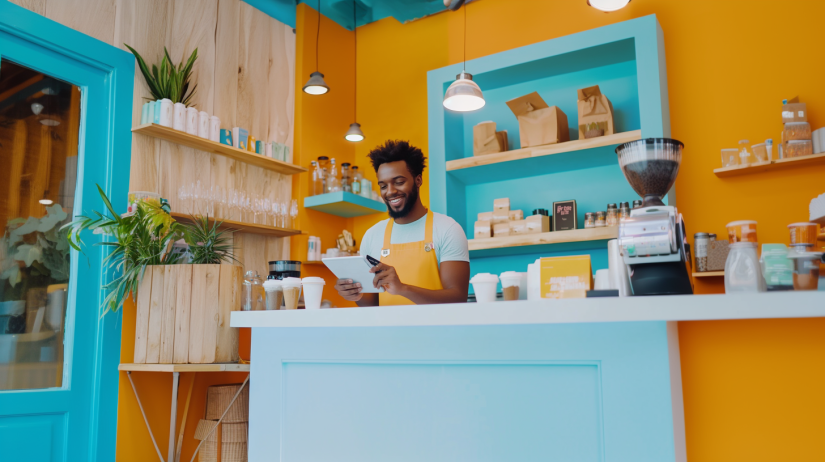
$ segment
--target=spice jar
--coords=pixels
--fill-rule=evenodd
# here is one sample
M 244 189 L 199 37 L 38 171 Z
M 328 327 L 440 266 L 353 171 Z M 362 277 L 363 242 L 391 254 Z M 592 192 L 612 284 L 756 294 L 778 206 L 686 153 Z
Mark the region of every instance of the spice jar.
M 702 272 L 707 271 L 708 248 L 710 241 L 710 237 L 708 233 L 700 233 L 694 233 L 695 262 L 695 267 L 697 272 Z
M 622 202 L 620 205 L 619 213 L 620 221 L 623 221 L 630 217 L 630 206 L 628 202 Z
M 351 180 L 350 169 L 350 163 L 341 163 L 341 187 L 343 191 L 348 192 L 352 192 Z
M 795 246 L 799 245 L 812 247 L 816 246 L 818 223 L 793 223 L 788 226 L 790 233 L 790 242 L 791 246 Z
M 586 212 L 588 213 L 585 213 L 585 228 L 594 228 L 595 226 L 595 218 L 594 213 L 590 212 Z
M 598 211 L 597 213 L 596 211 L 595 223 L 595 227 L 605 227 L 606 225 L 606 213 L 603 211 Z
M 641 200 L 634 200 L 633 203 L 632 209 L 641 208 L 643 204 L 643 203 Z
M 607 205 L 606 222 L 606 226 L 618 226 L 619 216 L 617 205 L 618 204 L 612 203 Z

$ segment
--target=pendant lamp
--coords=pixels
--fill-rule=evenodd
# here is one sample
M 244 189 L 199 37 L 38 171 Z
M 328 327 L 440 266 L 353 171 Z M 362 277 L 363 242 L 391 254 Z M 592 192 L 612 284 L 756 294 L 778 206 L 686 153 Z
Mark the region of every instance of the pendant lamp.
M 357 121 L 357 27 L 356 4 L 355 0 L 353 2 L 353 19 L 354 29 L 353 27 L 355 45 L 354 62 L 354 117 Z M 354 122 L 350 126 L 345 135 L 345 139 L 351 142 L 361 142 L 365 137 L 360 127 L 360 123 Z
M 456 76 L 456 81 L 449 86 L 444 96 L 443 105 L 446 109 L 457 112 L 465 112 L 474 111 L 482 108 L 486 103 L 483 97 L 481 89 L 472 79 L 472 75 L 466 72 L 466 13 L 467 3 L 463 4 L 464 12 L 464 68 L 462 72 Z
M 602 11 L 607 12 L 617 11 L 618 10 L 625 7 L 631 0 L 587 0 L 588 5 Z
M 316 71 L 311 74 L 309 79 L 302 89 L 306 93 L 312 95 L 323 95 L 329 91 L 329 87 L 324 80 L 324 75 L 318 71 L 318 57 L 320 33 L 321 13 L 321 0 L 318 1 L 318 18 L 316 38 Z

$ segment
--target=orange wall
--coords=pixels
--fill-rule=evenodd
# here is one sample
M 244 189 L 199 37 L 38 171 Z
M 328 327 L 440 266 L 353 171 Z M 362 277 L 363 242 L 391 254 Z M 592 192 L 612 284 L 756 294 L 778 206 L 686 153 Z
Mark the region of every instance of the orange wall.
M 785 225 L 807 219 L 808 201 L 825 190 L 825 166 L 725 179 L 718 179 L 711 171 L 720 166 L 720 148 L 735 147 L 740 138 L 756 143 L 771 137 L 778 143 L 781 129 L 780 100 L 798 95 L 808 104 L 813 128 L 825 126 L 825 93 L 821 89 L 825 64 L 816 48 L 821 39 L 818 18 L 825 16 L 825 2 L 818 0 L 693 0 L 634 0 L 623 11 L 607 14 L 588 7 L 585 0 L 478 0 L 468 5 L 467 58 L 472 59 L 513 48 L 655 13 L 665 34 L 672 135 L 687 145 L 676 189 L 678 206 L 684 215 L 690 234 L 701 230 L 724 235 L 724 224 L 737 219 L 758 220 L 760 242 L 788 242 Z M 821 460 L 825 445 L 825 399 L 825 319 L 806 320 L 772 320 L 680 323 L 680 330 L 688 454 L 691 461 L 774 460 Z M 407 139 L 427 152 L 426 71 L 462 61 L 463 12 L 439 14 L 402 25 L 390 18 L 358 28 L 358 115 L 367 139 L 355 146 L 354 161 L 364 167 L 369 149 L 389 138 Z M 324 130 L 333 139 L 350 123 L 351 108 L 325 103 L 324 118 L 297 117 L 296 152 L 300 141 L 316 143 Z M 356 238 L 386 215 L 372 215 L 351 220 Z M 697 280 L 698 293 L 722 293 L 722 281 Z M 302 53 L 301 32 L 314 33 L 314 27 L 299 28 L 299 70 Z M 324 49 L 343 51 L 322 40 L 322 62 Z M 303 83 L 309 73 L 308 69 L 295 79 Z M 429 195 L 426 187 L 421 190 L 426 205 Z M 335 111 L 342 120 L 332 123 Z M 375 179 L 368 167 L 365 177 Z M 329 79 L 336 70 L 327 67 Z

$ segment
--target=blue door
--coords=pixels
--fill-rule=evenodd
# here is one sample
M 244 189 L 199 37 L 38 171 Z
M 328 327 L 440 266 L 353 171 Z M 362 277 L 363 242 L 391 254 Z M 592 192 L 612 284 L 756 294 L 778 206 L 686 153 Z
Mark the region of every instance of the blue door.
M 104 238 L 98 234 L 83 237 L 88 249 L 83 255 L 67 248 L 57 229 L 74 215 L 104 209 L 95 184 L 99 184 L 114 202 L 124 210 L 128 186 L 131 136 L 130 131 L 134 62 L 130 54 L 9 3 L 0 0 L 0 460 L 37 462 L 114 460 L 120 335 L 119 314 L 101 316 L 102 285 L 112 276 L 102 272 L 103 248 L 91 245 Z

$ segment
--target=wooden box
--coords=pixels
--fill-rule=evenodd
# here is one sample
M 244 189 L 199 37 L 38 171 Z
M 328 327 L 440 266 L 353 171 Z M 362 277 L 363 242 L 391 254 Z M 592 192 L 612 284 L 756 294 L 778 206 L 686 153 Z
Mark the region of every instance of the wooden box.
M 138 290 L 137 303 L 134 363 L 205 363 L 238 362 L 238 329 L 229 327 L 231 311 L 241 310 L 241 286 L 243 279 L 243 267 L 234 265 L 183 265 L 170 265 L 148 266 Z

